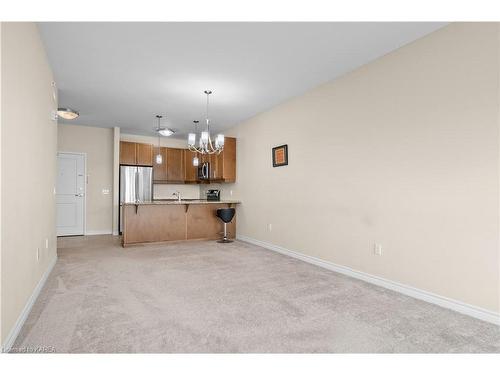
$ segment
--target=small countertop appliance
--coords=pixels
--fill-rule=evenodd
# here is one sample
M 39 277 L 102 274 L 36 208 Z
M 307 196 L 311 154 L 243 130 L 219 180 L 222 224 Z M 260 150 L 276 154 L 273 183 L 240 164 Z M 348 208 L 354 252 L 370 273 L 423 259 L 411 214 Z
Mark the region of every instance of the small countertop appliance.
M 208 201 L 220 201 L 220 190 L 212 189 L 208 189 L 206 195 Z

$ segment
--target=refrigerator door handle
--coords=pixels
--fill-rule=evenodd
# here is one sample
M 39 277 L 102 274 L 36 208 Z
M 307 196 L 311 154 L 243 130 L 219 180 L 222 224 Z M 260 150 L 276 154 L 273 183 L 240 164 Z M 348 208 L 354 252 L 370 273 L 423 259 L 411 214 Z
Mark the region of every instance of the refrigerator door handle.
M 135 202 L 138 203 L 139 203 L 139 172 L 137 167 L 136 166 L 134 175 L 135 177 Z

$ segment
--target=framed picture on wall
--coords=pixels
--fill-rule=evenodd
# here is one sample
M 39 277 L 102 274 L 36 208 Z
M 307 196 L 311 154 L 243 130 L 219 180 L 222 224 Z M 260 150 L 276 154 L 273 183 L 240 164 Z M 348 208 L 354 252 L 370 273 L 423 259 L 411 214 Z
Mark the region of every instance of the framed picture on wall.
M 272 155 L 273 167 L 277 167 L 284 166 L 288 165 L 288 146 L 286 145 L 283 145 L 272 148 Z

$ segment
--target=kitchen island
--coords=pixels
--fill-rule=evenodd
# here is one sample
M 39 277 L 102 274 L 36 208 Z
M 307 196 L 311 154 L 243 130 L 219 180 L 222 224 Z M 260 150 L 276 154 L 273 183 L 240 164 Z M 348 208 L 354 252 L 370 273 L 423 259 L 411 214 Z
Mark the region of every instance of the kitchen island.
M 216 209 L 234 207 L 241 202 L 230 200 L 212 201 L 194 200 L 157 200 L 149 202 L 135 203 L 122 203 L 123 226 L 122 241 L 123 247 L 144 243 L 201 239 L 212 240 L 219 239 L 223 230 L 223 223 L 216 215 Z M 230 239 L 235 237 L 236 217 L 227 225 Z

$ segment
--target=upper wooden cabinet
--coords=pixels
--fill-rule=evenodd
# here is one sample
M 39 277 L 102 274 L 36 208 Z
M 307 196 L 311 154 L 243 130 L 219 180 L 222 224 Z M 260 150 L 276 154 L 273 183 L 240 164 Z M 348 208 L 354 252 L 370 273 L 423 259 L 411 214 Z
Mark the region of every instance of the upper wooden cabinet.
M 151 144 L 136 143 L 136 155 L 137 153 L 136 159 L 137 165 L 152 166 L 153 164 L 153 148 Z
M 236 138 L 229 137 L 225 137 L 225 142 L 223 151 L 218 155 L 211 155 L 212 157 L 210 161 L 212 168 L 212 174 L 211 178 L 215 180 L 220 180 L 226 182 L 235 182 L 236 178 Z
M 153 166 L 153 150 L 152 145 L 140 143 L 121 141 L 120 144 L 120 164 L 132 165 L 136 165 Z
M 150 144 L 120 141 L 120 164 L 133 165 L 153 166 L 153 180 L 157 183 L 186 183 L 203 182 L 198 179 L 198 167 L 193 166 L 192 161 L 196 154 L 186 149 L 163 147 L 154 147 Z M 197 154 L 200 164 L 206 161 L 210 163 L 210 180 L 222 182 L 235 182 L 236 178 L 236 139 L 231 137 L 225 137 L 225 142 L 224 149 L 220 154 L 204 155 Z M 161 153 L 163 159 L 161 164 L 156 164 L 156 154 Z
M 184 149 L 174 148 L 166 148 L 166 156 L 167 182 L 179 182 L 183 183 L 185 181 L 184 160 Z
M 156 181 L 160 182 L 164 182 L 167 180 L 166 157 L 167 157 L 166 152 L 166 148 L 164 147 L 154 147 L 153 150 L 153 157 L 154 161 L 153 166 L 153 180 Z M 156 160 L 156 156 L 159 152 L 162 156 L 162 163 L 157 165 Z
M 132 142 L 128 142 L 122 141 L 120 143 L 120 164 L 123 164 L 136 165 L 136 143 Z
M 198 168 L 197 166 L 193 166 L 193 159 L 196 155 L 197 154 L 193 152 L 188 150 L 189 149 L 184 149 L 184 166 L 185 181 L 189 183 L 192 182 L 197 182 Z
M 157 164 L 155 159 L 153 166 L 153 181 L 159 183 L 185 183 L 185 165 L 184 161 L 185 157 L 185 149 L 161 147 L 158 152 L 158 147 L 155 147 L 153 151 L 155 157 L 159 151 L 163 159 L 161 164 Z

